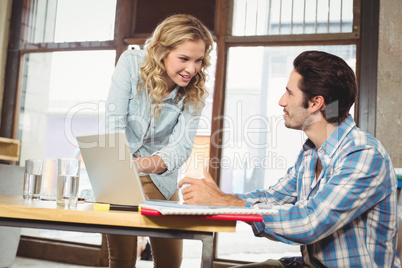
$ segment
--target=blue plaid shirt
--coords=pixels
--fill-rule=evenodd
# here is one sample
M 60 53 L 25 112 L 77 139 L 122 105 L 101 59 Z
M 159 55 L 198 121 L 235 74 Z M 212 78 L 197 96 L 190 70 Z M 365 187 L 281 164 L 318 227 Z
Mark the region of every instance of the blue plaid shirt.
M 302 255 L 306 263 L 311 262 L 306 247 L 310 249 L 310 254 L 328 267 L 401 267 L 397 246 L 398 223 L 397 218 L 397 180 L 390 157 L 378 140 L 357 128 L 351 116 L 348 116 L 318 150 L 309 139 L 305 142 L 295 164 L 277 184 L 265 190 L 244 194 L 237 194 L 238 197 L 247 201 L 247 205 L 259 208 L 278 208 L 278 214 L 265 216 L 263 222 L 253 223 L 252 227 L 256 236 L 263 236 L 290 244 L 301 244 Z M 322 164 L 322 171 L 317 180 L 315 178 L 315 169 L 318 157 Z

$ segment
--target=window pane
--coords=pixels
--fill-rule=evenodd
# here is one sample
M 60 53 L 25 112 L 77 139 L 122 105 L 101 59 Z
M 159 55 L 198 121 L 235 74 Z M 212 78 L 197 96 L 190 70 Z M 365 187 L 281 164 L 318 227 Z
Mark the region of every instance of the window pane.
M 237 36 L 270 35 L 287 34 L 329 33 L 352 32 L 353 14 L 353 0 L 319 0 L 321 1 L 311 0 L 298 1 L 290 0 L 234 0 L 234 7 L 232 35 Z
M 32 5 L 30 16 L 30 24 L 28 36 L 28 42 L 36 43 L 49 42 L 63 42 L 86 41 L 101 41 L 114 39 L 114 26 L 115 18 L 116 0 L 61 0 L 55 1 L 39 0 L 35 0 Z
M 243 193 L 259 189 L 264 189 L 276 183 L 294 163 L 306 137 L 303 132 L 288 129 L 284 126 L 283 113 L 283 108 L 278 105 L 278 101 L 285 91 L 289 75 L 293 67 L 293 60 L 301 52 L 307 50 L 319 50 L 326 51 L 339 56 L 346 60 L 354 70 L 356 49 L 354 45 L 339 46 L 270 47 L 234 47 L 229 49 L 225 104 L 221 174 L 221 189 L 227 193 Z M 254 237 L 249 225 L 238 222 L 236 234 L 220 233 L 218 241 L 218 258 L 251 261 L 262 261 L 268 258 L 279 258 L 285 256 L 299 255 L 299 247 L 287 245 L 280 242 L 274 242 L 268 239 Z M 353 107 L 350 112 L 353 116 Z
M 49 159 L 55 159 L 64 157 L 71 158 L 79 157 L 79 150 L 76 143 L 75 136 L 91 133 L 96 133 L 104 126 L 100 123 L 103 118 L 105 102 L 108 92 L 115 61 L 115 51 L 107 51 L 65 52 L 27 54 L 24 58 L 24 63 L 21 107 L 19 119 L 19 134 L 21 142 L 21 153 L 20 162 L 22 166 L 27 158 Z M 49 171 L 49 175 L 43 177 L 42 192 L 45 198 L 54 199 L 56 191 L 56 175 L 53 168 L 53 173 Z M 68 240 L 89 238 L 88 241 L 92 241 L 93 235 L 84 236 L 74 233 L 60 236 L 57 231 L 35 230 L 29 231 L 45 237 L 64 238 Z M 80 174 L 79 196 L 89 199 L 93 198 L 90 184 L 83 165 Z M 95 236 L 96 240 L 100 240 L 99 236 Z

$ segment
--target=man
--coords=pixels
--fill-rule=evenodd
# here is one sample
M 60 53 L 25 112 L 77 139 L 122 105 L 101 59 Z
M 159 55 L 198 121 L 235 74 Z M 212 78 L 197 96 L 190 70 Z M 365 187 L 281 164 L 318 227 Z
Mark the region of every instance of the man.
M 397 220 L 397 182 L 395 172 L 389 156 L 378 140 L 357 128 L 349 111 L 356 98 L 357 87 L 354 72 L 341 58 L 324 52 L 314 51 L 307 51 L 300 54 L 294 61 L 294 69 L 291 73 L 285 92 L 278 103 L 283 108 L 285 125 L 289 128 L 303 130 L 308 138 L 294 165 L 277 184 L 265 190 L 258 190 L 252 193 L 231 195 L 222 193 L 209 174 L 205 171 L 205 180 L 185 178 L 178 185 L 191 184 L 182 190 L 184 201 L 189 204 L 229 206 L 243 206 L 259 208 L 278 208 L 278 214 L 263 217 L 265 221 L 252 223 L 252 227 L 256 236 L 261 236 L 291 244 L 301 244 L 303 267 L 400 267 L 400 261 L 396 247 L 398 227 Z M 243 267 L 286 267 L 281 260 L 269 260 L 263 263 L 247 265 Z

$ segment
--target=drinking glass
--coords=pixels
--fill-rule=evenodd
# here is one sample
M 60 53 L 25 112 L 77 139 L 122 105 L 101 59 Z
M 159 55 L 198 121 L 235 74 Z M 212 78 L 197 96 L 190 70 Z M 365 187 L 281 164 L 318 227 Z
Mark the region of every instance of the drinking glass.
M 77 206 L 78 196 L 79 183 L 80 163 L 79 159 L 69 158 L 62 158 L 58 160 L 58 168 L 57 191 L 57 205 L 61 207 L 68 208 L 74 208 Z
M 39 199 L 40 197 L 41 188 L 42 180 L 43 160 L 33 159 L 29 159 L 25 161 L 25 168 L 23 188 L 23 198 L 28 200 L 35 199 Z

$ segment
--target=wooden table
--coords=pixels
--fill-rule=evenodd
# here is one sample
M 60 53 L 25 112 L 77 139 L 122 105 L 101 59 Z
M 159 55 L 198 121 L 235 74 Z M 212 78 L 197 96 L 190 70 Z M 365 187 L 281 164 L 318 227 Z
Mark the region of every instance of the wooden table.
M 213 237 L 215 232 L 235 232 L 236 225 L 236 221 L 209 220 L 192 216 L 143 216 L 137 212 L 113 211 L 94 211 L 93 204 L 78 204 L 77 209 L 65 209 L 57 207 L 55 201 L 32 200 L 24 200 L 22 196 L 0 195 L 0 226 L 48 229 L 111 234 L 145 236 L 167 238 L 195 239 L 202 241 L 202 267 L 212 267 L 213 251 Z

